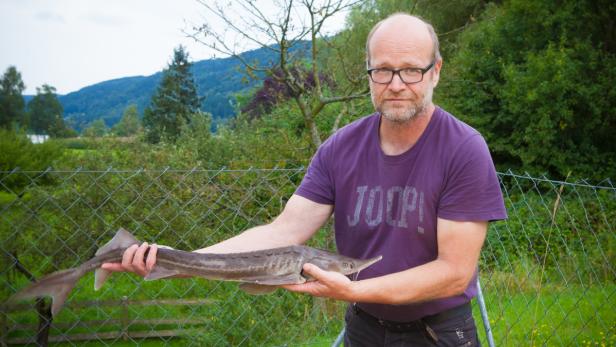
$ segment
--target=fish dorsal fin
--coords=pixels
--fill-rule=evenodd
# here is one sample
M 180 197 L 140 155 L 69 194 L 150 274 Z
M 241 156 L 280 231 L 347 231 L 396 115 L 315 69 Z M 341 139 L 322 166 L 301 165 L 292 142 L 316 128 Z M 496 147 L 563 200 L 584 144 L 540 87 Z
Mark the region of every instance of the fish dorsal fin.
M 269 294 L 273 292 L 277 289 L 277 286 L 271 285 L 266 285 L 251 283 L 242 283 L 238 285 L 240 289 L 249 294 L 256 295 L 260 295 Z
M 99 255 L 110 251 L 116 249 L 122 248 L 126 248 L 134 244 L 139 244 L 139 241 L 128 231 L 122 228 L 119 228 L 114 237 L 102 247 L 98 249 L 95 255 Z

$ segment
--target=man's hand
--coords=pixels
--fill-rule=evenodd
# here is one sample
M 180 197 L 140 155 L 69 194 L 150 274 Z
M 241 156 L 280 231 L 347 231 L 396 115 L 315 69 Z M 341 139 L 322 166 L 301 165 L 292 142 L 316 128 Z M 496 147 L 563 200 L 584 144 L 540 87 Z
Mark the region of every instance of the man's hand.
M 315 265 L 307 263 L 303 267 L 303 271 L 314 278 L 316 280 L 300 284 L 283 285 L 281 287 L 293 292 L 304 293 L 319 297 L 325 297 L 347 301 L 354 301 L 353 294 L 354 283 L 344 275 L 337 272 L 327 271 L 321 269 Z
M 105 263 L 101 265 L 102 269 L 114 272 L 132 272 L 140 276 L 145 277 L 154 267 L 156 263 L 156 257 L 158 248 L 156 244 L 149 245 L 146 241 L 140 245 L 135 244 L 127 248 L 123 255 L 122 262 L 120 263 Z M 146 250 L 147 252 L 147 256 L 145 256 Z

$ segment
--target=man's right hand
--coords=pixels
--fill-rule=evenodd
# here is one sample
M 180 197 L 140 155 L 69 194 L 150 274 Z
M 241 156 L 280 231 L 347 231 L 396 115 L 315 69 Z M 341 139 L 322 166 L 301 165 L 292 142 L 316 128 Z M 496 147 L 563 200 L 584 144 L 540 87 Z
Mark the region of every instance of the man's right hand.
M 129 247 L 124 252 L 121 263 L 103 263 L 101 266 L 102 269 L 114 272 L 131 272 L 143 277 L 145 277 L 154 267 L 156 263 L 156 258 L 158 246 L 155 244 L 149 245 L 146 241 L 140 245 L 136 244 Z

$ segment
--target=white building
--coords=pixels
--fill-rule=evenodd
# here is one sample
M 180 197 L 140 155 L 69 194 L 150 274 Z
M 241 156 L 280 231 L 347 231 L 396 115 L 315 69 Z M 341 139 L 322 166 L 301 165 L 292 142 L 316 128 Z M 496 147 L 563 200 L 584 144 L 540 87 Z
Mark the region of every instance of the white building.
M 27 134 L 28 139 L 34 144 L 38 144 L 43 143 L 49 139 L 49 135 L 28 134 Z

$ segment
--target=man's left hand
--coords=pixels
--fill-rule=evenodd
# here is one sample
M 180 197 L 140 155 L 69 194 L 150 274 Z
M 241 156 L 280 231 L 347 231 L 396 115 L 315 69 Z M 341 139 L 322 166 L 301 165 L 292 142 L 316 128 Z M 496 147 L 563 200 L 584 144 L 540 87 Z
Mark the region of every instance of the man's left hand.
M 281 287 L 293 292 L 304 293 L 319 297 L 325 297 L 347 301 L 353 301 L 352 294 L 353 282 L 343 274 L 332 271 L 326 271 L 321 269 L 315 265 L 307 263 L 303 267 L 304 273 L 314 278 L 314 281 L 310 281 L 302 284 L 297 284 L 283 285 Z

